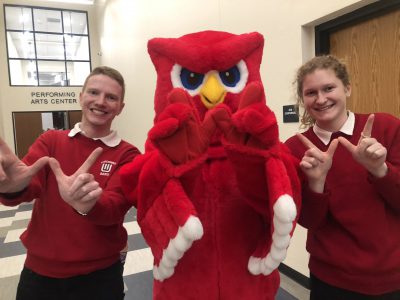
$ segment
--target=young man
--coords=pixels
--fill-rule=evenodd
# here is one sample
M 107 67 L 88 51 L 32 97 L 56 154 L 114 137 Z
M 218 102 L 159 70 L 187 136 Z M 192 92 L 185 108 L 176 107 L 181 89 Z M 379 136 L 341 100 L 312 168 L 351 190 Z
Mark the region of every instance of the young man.
M 120 252 L 127 244 L 127 233 L 123 226 L 124 216 L 132 205 L 122 194 L 118 172 L 121 166 L 133 159 L 139 152 L 136 148 L 118 137 L 116 132 L 111 130 L 112 120 L 123 111 L 125 89 L 124 80 L 119 72 L 109 67 L 98 67 L 92 71 L 85 81 L 80 97 L 80 104 L 82 108 L 82 121 L 71 130 L 53 130 L 45 132 L 35 142 L 21 162 L 0 138 L 0 203 L 11 206 L 35 199 L 32 218 L 26 231 L 21 235 L 21 239 L 27 250 L 27 257 L 21 275 L 17 293 L 17 300 L 74 299 L 124 299 L 124 288 Z

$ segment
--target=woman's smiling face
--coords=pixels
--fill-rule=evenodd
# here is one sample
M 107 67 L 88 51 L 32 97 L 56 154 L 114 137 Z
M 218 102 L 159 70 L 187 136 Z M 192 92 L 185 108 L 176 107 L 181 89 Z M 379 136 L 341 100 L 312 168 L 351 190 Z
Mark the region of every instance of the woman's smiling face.
M 317 125 L 323 129 L 333 132 L 340 129 L 347 119 L 346 98 L 350 96 L 351 88 L 350 86 L 345 86 L 341 80 L 337 77 L 332 69 L 317 69 L 304 77 L 302 89 L 302 95 L 305 109 L 316 122 Z

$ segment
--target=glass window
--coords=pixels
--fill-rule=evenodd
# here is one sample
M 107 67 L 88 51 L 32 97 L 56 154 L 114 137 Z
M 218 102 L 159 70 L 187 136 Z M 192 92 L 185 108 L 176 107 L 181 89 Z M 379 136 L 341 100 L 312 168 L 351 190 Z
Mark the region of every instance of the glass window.
M 63 37 L 62 35 L 48 34 L 35 34 L 36 41 L 37 57 L 39 59 L 49 59 L 64 60 L 64 48 Z
M 22 7 L 23 6 L 18 7 L 6 6 L 5 7 L 6 28 L 9 30 L 14 30 L 31 31 L 33 30 L 32 13 L 30 8 Z
M 10 72 L 10 77 L 11 85 L 21 85 L 34 86 L 38 85 L 37 81 L 36 70 L 37 70 L 35 61 L 29 60 L 9 60 L 10 71 L 11 70 L 15 70 L 12 72 Z
M 4 4 L 5 9 L 6 39 L 8 55 L 10 81 L 10 85 L 47 86 L 58 86 L 83 85 L 85 78 L 91 71 L 89 37 L 88 33 L 87 12 L 48 8 L 42 8 Z
M 13 32 L 9 31 L 11 32 L 7 32 L 7 39 L 9 42 L 7 43 L 8 49 L 9 58 L 26 58 L 35 59 L 35 49 L 33 39 L 33 35 L 30 31 L 18 32 Z
M 38 77 L 40 86 L 67 86 L 67 81 L 65 69 L 65 62 L 43 61 L 38 61 Z
M 33 9 L 34 17 L 35 31 L 47 32 L 62 33 L 61 11 L 57 10 L 39 9 Z
M 87 17 L 85 13 L 81 13 L 68 11 L 63 11 L 64 33 L 77 34 L 81 34 L 86 35 L 88 34 L 87 29 Z
M 88 61 L 89 59 L 89 42 L 88 37 L 82 36 L 73 36 L 65 33 L 64 37 L 65 41 L 66 53 L 67 60 L 83 60 Z
M 67 77 L 69 81 L 69 85 L 73 85 L 71 86 L 82 84 L 80 83 L 84 82 L 87 76 L 90 72 L 90 64 L 87 62 L 67 62 Z

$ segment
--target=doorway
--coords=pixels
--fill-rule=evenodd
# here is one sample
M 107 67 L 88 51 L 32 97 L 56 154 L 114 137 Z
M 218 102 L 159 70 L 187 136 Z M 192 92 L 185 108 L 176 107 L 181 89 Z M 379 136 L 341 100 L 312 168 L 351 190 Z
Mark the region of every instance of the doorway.
M 361 113 L 386 112 L 400 118 L 400 1 L 380 1 L 367 6 L 332 21 L 316 26 L 316 54 L 330 53 L 345 61 L 348 67 L 351 78 L 352 90 L 352 95 L 347 101 L 347 106 L 351 111 Z
M 15 145 L 15 154 L 21 159 L 25 156 L 33 142 L 44 132 L 48 130 L 60 130 L 71 129 L 75 124 L 81 120 L 81 116 L 82 114 L 80 110 L 74 111 L 54 111 L 32 112 L 13 112 L 14 135 Z

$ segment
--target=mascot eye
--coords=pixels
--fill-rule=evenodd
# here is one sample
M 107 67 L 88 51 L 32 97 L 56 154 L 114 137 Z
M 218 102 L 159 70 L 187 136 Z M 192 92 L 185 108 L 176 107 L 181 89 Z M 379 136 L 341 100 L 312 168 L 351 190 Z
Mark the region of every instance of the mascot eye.
M 204 78 L 203 74 L 196 73 L 189 70 L 185 68 L 182 68 L 180 75 L 180 77 L 183 87 L 189 90 L 194 90 L 198 88 L 202 83 Z
M 203 82 L 204 78 L 204 74 L 193 72 L 181 66 L 181 65 L 176 64 L 172 67 L 171 74 L 171 81 L 174 88 L 182 88 L 186 90 L 192 97 L 198 94 Z
M 246 64 L 242 59 L 238 64 L 234 66 L 227 70 L 219 72 L 220 81 L 225 87 L 228 92 L 234 93 L 238 93 L 242 91 L 246 85 L 247 83 L 249 73 Z
M 219 72 L 219 77 L 220 75 L 221 80 L 226 86 L 233 87 L 240 81 L 240 72 L 237 66 L 235 66 L 225 71 Z

